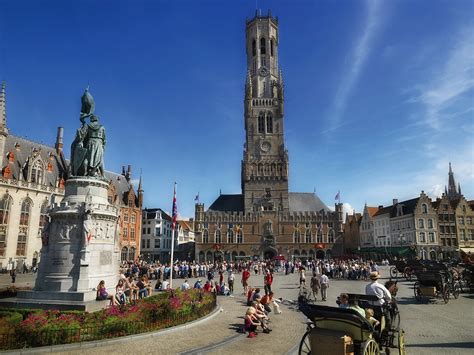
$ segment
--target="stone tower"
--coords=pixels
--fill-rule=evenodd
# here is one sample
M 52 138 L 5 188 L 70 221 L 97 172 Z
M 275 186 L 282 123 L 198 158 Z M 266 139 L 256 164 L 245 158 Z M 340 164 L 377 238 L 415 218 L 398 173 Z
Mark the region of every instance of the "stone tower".
M 242 191 L 244 198 L 244 207 L 245 213 L 253 211 L 289 211 L 288 188 L 288 153 L 284 144 L 283 79 L 278 63 L 278 48 L 279 42 L 278 19 L 272 17 L 269 11 L 267 16 L 256 15 L 252 20 L 246 22 L 246 28 L 247 80 L 246 78 L 244 108 L 246 139 L 243 155 L 242 168 Z
M 452 170 L 451 163 L 449 163 L 448 183 L 448 187 L 445 190 L 449 200 L 457 199 L 457 198 L 461 197 L 461 188 L 459 184 L 457 188 L 456 185 L 453 171 Z

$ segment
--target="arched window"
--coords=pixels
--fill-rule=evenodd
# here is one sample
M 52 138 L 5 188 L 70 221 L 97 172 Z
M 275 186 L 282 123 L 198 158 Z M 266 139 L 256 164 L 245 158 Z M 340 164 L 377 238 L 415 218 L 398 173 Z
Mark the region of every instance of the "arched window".
M 274 41 L 275 40 L 271 39 L 270 44 L 270 53 L 273 58 L 274 55 Z
M 8 224 L 10 212 L 10 208 L 12 203 L 11 197 L 5 194 L 0 203 L 0 256 L 4 256 L 6 248 L 6 240 Z
M 30 180 L 32 183 L 41 184 L 42 184 L 43 176 L 43 166 L 42 162 L 38 159 L 33 164 L 31 168 L 31 175 Z
M 260 53 L 261 55 L 265 55 L 266 53 L 266 42 L 264 37 L 263 36 L 260 40 Z
M 428 208 L 427 204 L 422 204 L 422 213 L 426 214 L 427 212 L 428 214 Z
M 256 54 L 256 41 L 254 38 L 252 41 L 252 56 L 255 56 Z
M 273 118 L 271 113 L 267 113 L 266 120 L 266 132 L 269 133 L 273 133 Z
M 227 242 L 230 243 L 234 243 L 234 233 L 232 229 L 229 229 L 227 233 Z
M 222 242 L 221 233 L 221 232 L 218 228 L 215 233 L 215 243 L 219 244 Z
M 16 255 L 19 256 L 26 256 L 26 249 L 28 230 L 29 221 L 31 206 L 31 200 L 25 199 L 22 203 L 21 208 L 19 230 L 17 242 L 17 246 Z
M 425 232 L 424 234 L 424 232 L 420 232 L 419 237 L 420 235 L 420 242 L 426 242 Z
M 322 243 L 323 241 L 323 236 L 322 229 L 319 229 L 317 233 L 317 243 Z
M 127 247 L 123 247 L 121 250 L 121 260 L 124 261 L 128 260 L 128 249 Z
M 129 256 L 129 260 L 135 260 L 135 255 L 136 251 L 135 247 L 130 247 Z
M 209 243 L 209 233 L 207 229 L 206 228 L 203 232 L 203 241 L 201 242 L 205 243 Z
M 305 235 L 305 242 L 307 243 L 311 243 L 311 231 L 308 229 L 307 228 Z
M 264 114 L 261 112 L 258 117 L 258 133 L 264 133 L 265 131 L 265 123 Z

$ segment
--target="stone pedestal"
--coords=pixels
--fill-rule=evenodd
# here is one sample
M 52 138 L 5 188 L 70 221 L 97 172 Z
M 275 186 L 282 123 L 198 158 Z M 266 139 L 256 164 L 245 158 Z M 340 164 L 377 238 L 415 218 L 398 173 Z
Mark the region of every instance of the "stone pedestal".
M 95 289 L 101 280 L 105 281 L 106 288 L 112 293 L 117 283 L 120 259 L 119 242 L 118 208 L 108 203 L 108 183 L 94 178 L 83 177 L 66 180 L 64 199 L 59 204 L 55 204 L 50 211 L 50 222 L 47 228 L 47 234 L 43 239 L 43 245 L 36 283 L 33 291 L 18 292 L 18 300 L 42 300 L 47 304 L 47 300 L 66 302 L 87 302 L 95 299 L 96 294 Z

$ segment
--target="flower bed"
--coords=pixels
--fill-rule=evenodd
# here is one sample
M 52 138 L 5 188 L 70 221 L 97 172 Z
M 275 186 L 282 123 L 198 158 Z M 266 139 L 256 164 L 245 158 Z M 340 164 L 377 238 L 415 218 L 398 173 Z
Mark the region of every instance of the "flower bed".
M 115 306 L 93 313 L 73 311 L 69 312 L 35 310 L 26 312 L 22 311 L 11 310 L 11 315 L 6 312 L 0 312 L 0 316 L 4 313 L 3 319 L 11 325 L 8 332 L 0 333 L 0 349 L 11 349 L 27 347 L 34 347 L 104 339 L 157 330 L 185 323 L 199 318 L 211 312 L 215 307 L 216 303 L 214 294 L 194 289 L 184 291 L 175 290 L 159 294 L 140 300 L 133 304 Z

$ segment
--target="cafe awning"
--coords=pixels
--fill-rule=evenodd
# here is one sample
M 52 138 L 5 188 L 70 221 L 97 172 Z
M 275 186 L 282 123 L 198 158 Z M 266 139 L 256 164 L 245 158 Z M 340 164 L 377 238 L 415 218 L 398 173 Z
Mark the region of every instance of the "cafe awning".
M 465 248 L 460 248 L 461 251 L 466 254 L 470 254 L 469 253 L 474 256 L 474 247 L 463 247 Z

